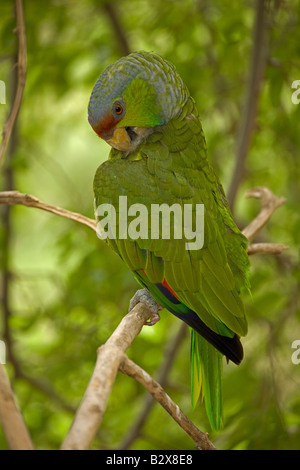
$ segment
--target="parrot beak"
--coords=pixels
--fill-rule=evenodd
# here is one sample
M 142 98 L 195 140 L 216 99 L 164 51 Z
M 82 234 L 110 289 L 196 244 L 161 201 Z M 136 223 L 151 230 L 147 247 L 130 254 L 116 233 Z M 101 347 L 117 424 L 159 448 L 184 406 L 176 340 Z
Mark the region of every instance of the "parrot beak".
M 135 127 L 126 127 L 122 128 L 116 128 L 111 131 L 108 135 L 102 134 L 101 137 L 110 145 L 114 148 L 118 150 L 126 152 L 130 152 L 134 151 L 139 144 L 153 131 L 149 128 Z
M 132 149 L 132 145 L 131 140 L 126 130 L 126 128 L 115 128 L 112 135 L 110 138 L 105 139 L 107 143 L 113 147 L 114 148 L 121 151 L 129 151 Z
M 114 148 L 120 151 L 129 152 L 134 151 L 139 144 L 152 132 L 151 128 L 137 127 L 122 127 L 116 128 L 115 126 L 119 123 L 115 119 L 111 114 L 107 114 L 103 120 L 94 126 L 92 120 L 90 123 L 97 134 L 101 138 Z
M 117 121 L 115 119 L 109 112 L 105 117 L 105 118 L 95 125 L 90 122 L 94 130 L 98 135 L 101 138 L 114 148 L 121 151 L 130 151 L 132 148 L 132 144 L 130 135 L 128 133 L 126 128 L 116 128 Z

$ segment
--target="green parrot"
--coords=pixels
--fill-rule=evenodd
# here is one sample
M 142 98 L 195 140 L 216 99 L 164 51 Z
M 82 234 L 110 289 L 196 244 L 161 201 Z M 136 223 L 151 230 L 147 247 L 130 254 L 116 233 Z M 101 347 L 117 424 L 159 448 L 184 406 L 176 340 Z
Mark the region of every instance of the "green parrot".
M 97 223 L 102 219 L 97 208 L 105 204 L 113 206 L 118 217 L 112 218 L 116 228 L 106 238 L 107 242 L 122 259 L 133 273 L 138 283 L 146 289 L 161 308 L 165 308 L 188 325 L 191 331 L 191 391 L 192 407 L 202 396 L 212 430 L 218 430 L 223 424 L 222 383 L 222 368 L 223 356 L 237 364 L 241 362 L 244 352 L 239 338 L 247 334 L 247 323 L 244 306 L 240 295 L 243 288 L 249 291 L 247 241 L 235 224 L 221 184 L 207 158 L 206 142 L 195 102 L 173 65 L 155 53 L 134 52 L 107 67 L 97 80 L 91 95 L 88 107 L 88 120 L 94 131 L 112 147 L 108 159 L 97 170 L 94 180 L 94 192 Z M 170 232 L 170 237 L 151 236 L 151 218 L 139 237 L 117 232 L 119 227 L 134 220 L 121 213 L 120 196 L 127 196 L 127 207 L 140 203 L 151 213 L 152 205 L 178 205 L 183 209 L 186 204 L 192 205 L 194 223 L 197 204 L 204 206 L 203 244 L 200 249 L 189 249 L 190 238 L 184 235 L 180 239 Z M 151 324 L 157 320 L 154 314 Z

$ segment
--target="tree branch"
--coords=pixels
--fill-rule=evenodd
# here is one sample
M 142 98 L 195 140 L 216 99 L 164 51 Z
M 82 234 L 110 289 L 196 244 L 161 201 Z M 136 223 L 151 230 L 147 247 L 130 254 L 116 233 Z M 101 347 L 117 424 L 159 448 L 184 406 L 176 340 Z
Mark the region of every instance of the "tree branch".
M 151 314 L 146 305 L 139 303 L 124 317 L 116 329 L 104 345 L 99 348 L 95 367 L 81 404 L 76 414 L 69 432 L 61 448 L 63 449 L 82 450 L 89 448 L 103 417 L 112 387 L 119 369 L 124 373 L 131 376 L 141 383 L 187 433 L 195 442 L 198 449 L 216 449 L 209 440 L 207 434 L 200 431 L 195 426 L 182 412 L 164 391 L 159 383 L 154 381 L 151 377 L 124 354 L 140 331 Z
M 157 374 L 157 381 L 163 388 L 167 382 L 168 374 L 170 372 L 172 364 L 177 353 L 178 353 L 180 344 L 188 331 L 185 323 L 181 322 L 181 324 L 177 333 L 168 346 L 164 354 L 164 360 L 161 365 Z M 124 450 L 128 449 L 134 440 L 138 437 L 145 422 L 152 408 L 155 403 L 153 396 L 147 394 L 143 407 L 140 413 L 134 422 L 128 433 L 123 439 L 119 447 L 119 448 Z
M 27 194 L 21 193 L 17 191 L 4 191 L 0 193 L 0 204 L 16 205 L 14 204 L 41 209 L 52 213 L 75 221 L 85 225 L 96 231 L 96 221 L 76 212 L 72 212 L 62 208 L 41 201 L 34 196 Z
M 8 379 L 5 373 L 4 368 L 0 362 L 0 421 L 9 446 L 11 450 L 33 450 L 34 448 L 32 441 L 21 414 L 16 404 L 15 398 Z
M 172 417 L 179 425 L 194 441 L 198 450 L 216 450 L 216 448 L 208 438 L 208 434 L 201 431 L 185 416 L 176 403 L 173 402 L 163 389 L 161 385 L 157 382 L 146 372 L 131 360 L 124 354 L 120 366 L 120 371 L 136 380 L 146 388 L 151 394 Z
M 72 425 L 62 446 L 62 450 L 73 449 L 88 449 L 102 420 L 110 393 L 124 353 L 128 348 L 136 337 L 151 314 L 147 307 L 143 303 L 138 303 L 122 320 L 105 344 L 98 349 L 97 359 L 95 367 L 81 404 L 76 414 Z
M 257 216 L 248 226 L 243 229 L 242 233 L 247 237 L 249 241 L 252 241 L 258 233 L 268 221 L 276 209 L 280 206 L 286 201 L 284 197 L 279 198 L 272 193 L 268 188 L 262 187 L 257 187 L 247 191 L 245 197 L 249 197 L 258 198 L 261 200 L 261 210 Z
M 276 255 L 280 254 L 285 250 L 289 248 L 289 246 L 281 244 L 261 243 L 253 243 L 255 244 L 251 244 L 248 248 L 248 255 L 263 254 L 269 254 Z
M 2 141 L 0 149 L 0 164 L 5 152 L 13 129 L 19 112 L 22 100 L 24 90 L 25 86 L 26 76 L 26 39 L 25 30 L 24 13 L 22 0 L 15 0 L 16 17 L 17 21 L 16 34 L 17 32 L 19 40 L 18 51 L 18 83 L 17 90 L 11 110 L 7 121 L 3 129 L 2 137 Z

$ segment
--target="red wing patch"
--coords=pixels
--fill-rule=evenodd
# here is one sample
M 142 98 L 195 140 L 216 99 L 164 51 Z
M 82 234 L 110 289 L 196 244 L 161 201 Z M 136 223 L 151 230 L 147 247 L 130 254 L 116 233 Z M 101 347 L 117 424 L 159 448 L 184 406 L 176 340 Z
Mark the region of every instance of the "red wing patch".
M 164 279 L 162 283 L 162 285 L 168 289 L 170 293 L 178 299 L 178 295 L 174 292 L 168 284 L 165 278 Z
M 178 295 L 174 292 L 167 282 L 165 278 L 164 278 L 163 282 L 160 284 L 163 286 L 177 299 L 178 299 Z M 142 271 L 147 278 L 147 275 L 144 269 L 142 269 Z M 156 285 L 159 286 L 159 284 Z

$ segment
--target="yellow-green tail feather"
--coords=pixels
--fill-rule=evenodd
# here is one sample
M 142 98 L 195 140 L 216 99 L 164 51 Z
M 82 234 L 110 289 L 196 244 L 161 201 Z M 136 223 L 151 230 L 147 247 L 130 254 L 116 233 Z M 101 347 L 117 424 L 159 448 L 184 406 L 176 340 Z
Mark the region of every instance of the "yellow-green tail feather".
M 206 410 L 212 430 L 219 430 L 223 424 L 223 400 L 222 377 L 222 354 L 218 351 L 200 335 L 191 329 L 191 396 L 192 406 L 195 407 L 200 396 L 204 401 Z

